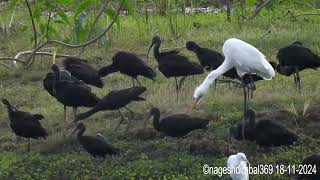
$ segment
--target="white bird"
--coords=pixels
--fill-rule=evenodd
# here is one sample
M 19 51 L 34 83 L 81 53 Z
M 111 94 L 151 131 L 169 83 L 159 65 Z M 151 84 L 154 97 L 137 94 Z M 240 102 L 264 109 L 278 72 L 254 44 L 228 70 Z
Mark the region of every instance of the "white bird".
M 227 163 L 227 166 L 230 171 L 230 176 L 232 179 L 233 180 L 249 180 L 249 173 L 247 163 L 250 164 L 248 160 L 247 161 L 246 156 L 245 154 L 240 152 L 234 155 L 229 156 Z
M 234 38 L 226 40 L 223 46 L 222 50 L 225 57 L 224 61 L 217 69 L 210 72 L 201 85 L 196 88 L 193 95 L 194 99 L 193 106 L 190 106 L 194 109 L 201 99 L 206 93 L 208 91 L 209 87 L 214 81 L 218 77 L 226 72 L 230 69 L 234 67 L 236 68 L 238 74 L 242 79 L 244 75 L 249 75 L 254 74 L 266 80 L 271 80 L 275 76 L 275 72 L 273 68 L 270 63 L 266 60 L 264 55 L 257 49 L 253 46 L 241 40 Z M 246 92 L 245 95 L 245 110 L 247 109 L 246 104 Z

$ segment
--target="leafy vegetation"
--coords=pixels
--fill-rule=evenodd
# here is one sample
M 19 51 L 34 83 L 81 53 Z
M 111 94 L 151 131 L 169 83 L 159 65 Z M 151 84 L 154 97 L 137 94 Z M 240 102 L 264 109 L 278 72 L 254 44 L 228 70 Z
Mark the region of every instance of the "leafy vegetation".
M 317 71 L 310 70 L 302 72 L 303 91 L 302 95 L 295 91 L 291 77 L 277 76 L 274 80 L 259 82 L 254 98 L 250 105 L 260 113 L 284 111 L 294 114 L 291 119 L 277 119 L 299 133 L 300 140 L 296 145 L 278 148 L 269 151 L 261 149 L 251 142 L 239 142 L 231 141 L 228 136 L 228 128 L 241 118 L 242 106 L 242 93 L 240 89 L 226 84 L 218 84 L 217 89 L 212 88 L 201 104 L 200 109 L 192 115 L 212 118 L 209 129 L 205 132 L 199 131 L 182 140 L 181 168 L 176 170 L 176 139 L 159 137 L 153 140 L 139 140 L 135 134 L 142 126 L 151 105 L 159 107 L 163 112 L 170 113 L 184 112 L 190 101 L 194 89 L 203 79 L 205 75 L 187 79 L 181 91 L 181 99 L 176 103 L 172 80 L 164 78 L 159 72 L 156 83 L 142 78 L 141 81 L 148 89 L 144 96 L 149 100 L 145 103 L 136 103 L 129 105 L 136 113 L 135 123 L 128 137 L 122 137 L 123 132 L 119 131 L 117 141 L 113 144 L 121 150 L 121 156 L 109 157 L 105 159 L 93 159 L 85 152 L 71 135 L 63 136 L 66 126 L 63 120 L 63 107 L 42 89 L 42 79 L 52 63 L 61 63 L 61 59 L 58 55 L 79 55 L 98 67 L 109 64 L 114 53 L 123 50 L 135 52 L 156 69 L 156 64 L 153 58 L 146 59 L 146 51 L 153 35 L 160 35 L 163 40 L 162 48 L 182 48 L 189 39 L 198 42 L 203 46 L 221 50 L 222 44 L 227 38 L 236 37 L 252 44 L 262 51 L 270 61 L 276 61 L 277 50 L 295 40 L 299 40 L 316 52 L 320 54 L 319 41 L 320 18 L 316 15 L 302 15 L 319 13 L 319 3 L 315 0 L 273 1 L 272 6 L 262 9 L 257 16 L 253 19 L 255 1 L 245 1 L 243 8 L 239 1 L 234 2 L 231 14 L 231 23 L 227 22 L 226 12 L 198 13 L 184 13 L 173 11 L 175 7 L 197 7 L 206 1 L 166 1 L 172 4 L 166 4 L 165 15 L 160 12 L 158 3 L 165 3 L 161 1 L 124 1 L 124 10 L 128 9 L 129 16 L 123 10 L 116 19 L 117 8 L 122 1 L 111 1 L 96 23 L 94 23 L 103 5 L 100 1 L 76 1 L 72 0 L 38 1 L 30 6 L 37 31 L 37 42 L 35 38 L 25 1 L 15 1 L 0 12 L 1 32 L 0 57 L 15 57 L 18 52 L 32 51 L 36 42 L 37 47 L 48 40 L 56 39 L 63 42 L 78 45 L 96 37 L 103 32 L 115 17 L 115 23 L 96 43 L 88 44 L 85 49 L 60 46 L 49 44 L 39 51 L 52 53 L 52 56 L 37 55 L 29 70 L 20 65 L 13 69 L 11 61 L 0 61 L 11 67 L 0 69 L 0 97 L 7 97 L 20 109 L 45 115 L 44 125 L 49 131 L 50 137 L 45 141 L 32 141 L 32 152 L 26 153 L 27 140 L 16 139 L 8 126 L 8 120 L 5 108 L 0 108 L 0 179 L 105 179 L 126 177 L 131 178 L 196 179 L 219 179 L 216 175 L 204 175 L 202 169 L 204 163 L 213 166 L 225 166 L 228 155 L 240 151 L 245 152 L 252 165 L 265 164 L 299 164 L 303 157 L 320 151 L 319 140 L 305 136 L 308 129 L 303 124 L 316 117 L 312 115 L 320 101 L 319 80 Z M 87 134 L 101 133 L 106 136 L 110 135 L 112 127 L 119 119 L 115 112 L 106 112 L 97 114 L 86 120 Z M 130 86 L 132 80 L 120 74 L 113 74 L 105 79 L 106 84 L 104 89 L 93 89 L 100 97 L 113 89 L 119 89 Z M 194 155 L 190 150 L 190 144 L 202 143 L 201 141 L 209 142 L 209 149 L 207 153 Z M 264 175 L 251 175 L 252 179 L 289 179 L 289 175 L 274 174 L 270 176 Z M 140 11 L 142 5 L 155 4 L 156 11 Z M 195 55 L 183 49 L 182 53 L 196 61 Z M 18 59 L 27 60 L 31 54 L 21 54 Z M 47 27 L 49 14 L 55 14 Z M 295 118 L 301 126 L 301 130 L 296 128 Z M 69 120 L 71 121 L 73 115 L 70 111 Z M 152 123 L 148 123 L 148 127 L 152 128 Z M 221 179 L 228 179 L 227 174 Z M 83 107 L 80 111 L 86 111 Z

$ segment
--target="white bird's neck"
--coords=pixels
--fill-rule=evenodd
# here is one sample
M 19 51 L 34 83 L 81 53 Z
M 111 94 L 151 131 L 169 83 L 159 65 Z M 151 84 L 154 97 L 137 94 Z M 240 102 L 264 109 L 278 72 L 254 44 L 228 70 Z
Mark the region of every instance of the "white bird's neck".
M 203 82 L 199 87 L 206 93 L 208 90 L 210 86 L 215 80 L 217 78 L 221 75 L 223 74 L 232 68 L 233 66 L 232 62 L 230 62 L 230 60 L 226 58 L 225 58 L 224 62 L 215 70 L 211 71 L 207 76 Z

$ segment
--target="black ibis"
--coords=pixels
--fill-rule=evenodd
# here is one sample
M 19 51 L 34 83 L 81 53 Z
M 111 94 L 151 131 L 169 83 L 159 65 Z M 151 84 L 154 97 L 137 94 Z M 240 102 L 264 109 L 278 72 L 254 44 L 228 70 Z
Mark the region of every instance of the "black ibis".
M 308 156 L 304 159 L 303 159 L 297 170 L 299 172 L 294 176 L 293 180 L 319 180 L 320 178 L 320 155 L 318 154 L 313 154 Z
M 132 79 L 133 86 L 136 86 L 135 85 L 134 81 L 135 79 L 138 83 L 140 87 L 141 85 L 137 78 L 139 75 L 142 76 L 146 77 L 153 80 L 156 76 L 156 74 L 154 70 L 150 67 L 141 59 L 135 54 L 129 52 L 121 51 L 115 54 L 112 59 L 112 64 L 101 68 L 98 73 L 100 77 L 103 77 L 108 75 L 109 74 L 120 71 L 120 73 L 130 76 Z
M 257 144 L 264 147 L 272 147 L 286 145 L 291 145 L 297 142 L 297 135 L 289 130 L 284 126 L 281 124 L 275 122 L 268 119 L 262 119 L 258 121 L 255 120 L 255 114 L 254 110 L 250 109 L 248 109 L 244 115 L 245 123 L 245 139 L 248 140 L 256 141 Z M 243 139 L 243 137 L 241 133 L 241 131 L 243 124 L 238 124 L 238 127 L 235 129 L 231 129 L 230 133 L 234 138 L 239 140 Z
M 44 117 L 43 115 L 39 114 L 32 114 L 28 112 L 20 111 L 15 107 L 6 99 L 2 99 L 2 103 L 7 107 L 9 119 L 10 121 L 10 126 L 14 133 L 18 136 L 24 137 L 29 139 L 28 146 L 28 151 L 30 151 L 30 138 L 35 139 L 41 139 L 41 138 L 45 139 L 48 135 L 45 129 L 44 129 L 39 121 L 43 119 Z
M 90 85 L 97 86 L 95 87 L 101 88 L 103 87 L 103 83 L 99 75 L 97 70 L 85 60 L 75 57 L 67 57 L 67 58 L 63 60 L 63 64 L 66 70 L 70 72 L 72 76 L 76 77 L 77 79 L 81 80 L 86 83 Z
M 154 36 L 152 40 L 152 43 L 149 48 L 147 54 L 149 54 L 151 48 L 154 46 L 154 56 L 158 64 L 159 71 L 167 78 L 174 77 L 175 79 L 176 84 L 177 98 L 178 96 L 179 90 L 181 87 L 182 82 L 185 78 L 187 76 L 195 75 L 204 73 L 202 66 L 196 63 L 192 62 L 186 57 L 181 55 L 175 50 L 167 52 L 160 52 L 160 50 L 161 40 L 159 36 Z M 179 85 L 178 82 L 177 78 L 179 77 L 183 77 L 180 81 Z
M 206 48 L 201 47 L 196 43 L 193 41 L 188 41 L 186 44 L 186 48 L 190 51 L 194 52 L 196 55 L 201 65 L 205 68 L 209 70 L 213 70 L 217 68 L 222 64 L 224 60 L 224 56 L 220 53 L 214 50 L 213 50 Z M 239 75 L 235 74 L 236 76 L 235 78 Z
M 150 117 L 153 116 L 153 125 L 156 130 L 163 133 L 168 136 L 180 138 L 185 136 L 189 133 L 194 130 L 200 129 L 204 129 L 208 126 L 209 120 L 195 117 L 191 117 L 187 115 L 183 114 L 177 114 L 164 117 L 160 119 L 160 112 L 158 108 L 151 108 L 150 111 Z M 178 164 L 179 166 L 180 141 L 179 139 L 178 142 Z
M 86 129 L 85 125 L 82 123 L 78 123 L 73 133 L 74 133 L 77 131 L 78 131 L 77 138 L 79 142 L 82 146 L 88 153 L 94 157 L 103 157 L 103 158 L 107 155 L 118 155 L 119 153 L 119 149 L 116 148 L 111 145 L 103 136 L 99 134 L 96 136 L 85 136 L 83 135 Z
M 129 120 L 129 124 L 128 124 L 126 132 L 127 132 L 131 124 L 131 121 L 134 115 L 133 111 L 126 106 L 133 101 L 145 101 L 145 98 L 139 96 L 146 91 L 145 87 L 136 86 L 130 88 L 119 90 L 114 90 L 109 93 L 100 100 L 93 108 L 86 112 L 82 113 L 79 114 L 74 121 L 75 122 L 85 119 L 97 112 L 101 111 L 110 110 L 117 110 L 121 118 L 121 120 L 114 130 L 112 136 L 117 130 L 124 119 L 121 113 L 120 108 L 124 108 L 128 110 L 131 114 L 132 117 Z
M 54 97 L 53 90 L 53 84 L 56 78 L 56 77 L 55 73 L 51 72 L 48 72 L 43 80 L 43 86 L 46 91 L 52 96 Z M 78 79 L 71 75 L 71 73 L 69 71 L 63 70 L 60 69 L 60 78 L 61 80 L 70 81 L 77 81 L 81 82 Z
M 79 107 L 94 107 L 100 100 L 95 94 L 91 92 L 91 88 L 85 84 L 81 81 L 63 80 L 61 79 L 61 75 L 59 67 L 55 64 L 52 64 L 52 69 L 55 74 L 56 78 L 54 79 L 47 79 L 46 85 L 47 84 L 52 84 L 52 92 L 54 96 L 58 101 L 64 105 L 64 117 L 66 121 L 66 106 L 69 106 L 73 107 L 74 113 L 76 117 L 77 109 Z
M 301 83 L 299 71 L 301 71 L 305 69 L 317 69 L 320 65 L 320 57 L 316 54 L 312 52 L 309 48 L 304 47 L 302 43 L 298 41 L 297 41 L 285 47 L 278 50 L 277 57 L 279 64 L 278 68 L 280 72 L 284 71 L 280 69 L 284 68 L 290 69 L 285 71 L 289 71 L 294 72 L 294 79 L 298 90 L 301 91 Z M 288 75 L 290 74 L 289 72 Z

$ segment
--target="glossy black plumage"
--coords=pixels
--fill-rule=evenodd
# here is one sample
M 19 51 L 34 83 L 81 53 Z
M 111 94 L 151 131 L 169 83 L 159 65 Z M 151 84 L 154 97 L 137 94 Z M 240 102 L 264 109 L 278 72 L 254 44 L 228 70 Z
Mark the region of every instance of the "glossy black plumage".
M 56 78 L 56 77 L 55 73 L 51 72 L 49 72 L 49 74 L 48 72 L 43 80 L 43 86 L 46 91 L 52 96 L 54 97 L 53 88 L 53 84 Z M 61 80 L 70 81 L 79 81 L 79 80 L 71 75 L 70 72 L 69 72 L 65 70 L 60 70 L 60 78 Z
M 175 79 L 176 85 L 177 97 L 178 99 L 178 95 L 180 88 L 181 90 L 182 83 L 187 76 L 202 74 L 204 73 L 202 66 L 196 63 L 192 62 L 186 57 L 179 54 L 178 55 L 178 51 L 174 50 L 167 52 L 160 52 L 160 50 L 161 40 L 159 36 L 155 36 L 152 40 L 152 43 L 149 48 L 147 53 L 148 55 L 150 50 L 154 45 L 154 56 L 158 64 L 159 71 L 167 78 L 174 77 Z M 180 83 L 178 83 L 177 78 L 178 77 L 183 77 L 180 81 Z
M 141 85 L 137 78 L 139 75 L 142 76 L 146 77 L 153 80 L 156 76 L 156 74 L 154 70 L 150 67 L 141 59 L 135 54 L 123 51 L 120 51 L 115 54 L 112 59 L 112 64 L 101 68 L 98 73 L 100 77 L 102 77 L 107 76 L 107 75 L 118 71 L 123 74 L 127 75 L 138 81 L 139 85 L 141 86 Z M 133 85 L 134 87 L 134 83 L 133 81 Z
M 160 119 L 160 112 L 158 108 L 151 108 L 150 111 L 150 116 L 153 116 L 153 125 L 156 130 L 163 133 L 168 136 L 180 138 L 185 136 L 189 133 L 194 130 L 201 129 L 206 129 L 209 122 L 209 120 L 195 117 L 191 117 L 187 115 L 183 114 L 178 114 L 167 116 L 163 118 Z M 179 160 L 180 152 L 180 140 L 178 140 L 177 157 L 177 166 L 175 167 L 179 167 L 179 166 L 180 158 Z
M 84 113 L 79 114 L 76 119 L 75 121 L 83 120 L 84 119 L 99 111 L 112 110 L 117 110 L 124 107 L 133 101 L 145 101 L 145 99 L 139 96 L 147 89 L 145 87 L 141 87 L 137 86 L 135 87 L 120 90 L 116 90 L 112 91 L 105 96 L 90 110 Z
M 298 90 L 301 92 L 301 85 L 300 74 L 299 72 L 305 69 L 317 69 L 320 65 L 320 57 L 316 54 L 312 52 L 309 48 L 304 47 L 302 43 L 298 41 L 297 41 L 285 47 L 278 50 L 277 57 L 279 63 L 276 69 L 278 73 L 288 76 L 294 74 L 294 78 L 295 84 Z
M 223 62 L 224 60 L 224 56 L 220 53 L 214 50 L 213 50 L 206 48 L 201 47 L 196 43 L 192 41 L 188 41 L 186 44 L 186 48 L 190 51 L 193 51 L 196 55 L 200 63 L 204 68 L 208 68 L 211 70 L 217 69 Z
M 209 121 L 208 119 L 205 119 L 193 117 L 183 114 L 179 114 L 163 117 L 165 118 L 160 119 L 160 112 L 158 108 L 151 108 L 150 111 L 150 115 L 153 116 L 153 123 L 154 127 L 157 131 L 162 132 L 169 136 L 174 137 L 182 137 L 186 135 L 190 132 L 197 129 L 204 129 L 208 125 Z
M 248 109 L 245 113 L 244 116 L 246 124 L 245 125 L 245 139 L 250 140 L 256 141 L 258 145 L 267 147 L 274 146 L 290 145 L 295 143 L 297 141 L 298 136 L 289 130 L 284 126 L 280 124 L 267 119 L 263 119 L 256 122 L 255 119 L 255 113 L 252 109 Z M 238 126 L 230 129 L 231 136 L 232 136 L 236 139 L 240 140 L 243 139 L 242 133 L 241 132 L 242 128 L 242 124 L 238 124 Z
M 318 154 L 313 154 L 303 159 L 303 160 L 300 164 L 306 169 L 302 170 L 300 174 L 297 174 L 296 179 L 297 180 L 319 180 L 320 178 L 320 155 Z
M 90 154 L 95 157 L 104 157 L 107 155 L 118 155 L 120 150 L 114 147 L 110 144 L 105 139 L 100 136 L 85 136 L 83 135 L 86 129 L 85 125 L 83 123 L 79 123 L 76 128 L 74 132 L 78 130 L 77 138 L 79 142 L 86 151 Z
M 7 107 L 9 119 L 10 121 L 10 127 L 14 133 L 18 136 L 26 138 L 39 139 L 43 138 L 45 140 L 48 135 L 45 129 L 44 129 L 39 121 L 43 119 L 43 115 L 39 114 L 32 114 L 28 112 L 20 111 L 12 105 L 10 103 L 7 99 L 2 99 L 2 103 Z M 28 152 L 30 149 L 30 140 L 28 146 Z
M 280 49 L 279 50 L 277 54 L 277 58 L 281 66 L 290 66 L 304 68 L 312 68 L 312 69 L 320 67 L 320 59 L 318 55 L 314 53 L 308 48 L 304 47 L 302 43 L 300 42 L 296 42 L 291 44 L 290 45 Z
M 56 79 L 53 79 L 53 82 L 51 82 L 53 85 L 53 94 L 56 99 L 65 106 L 69 106 L 73 107 L 75 111 L 79 107 L 94 107 L 100 100 L 96 95 L 92 93 L 90 87 L 89 87 L 81 81 L 63 80 L 61 78 L 60 70 L 56 64 L 52 65 L 52 69 L 55 73 Z
M 85 60 L 75 57 L 69 57 L 63 60 L 63 64 L 66 70 L 70 72 L 72 76 L 76 77 L 77 79 L 81 80 L 86 83 L 90 85 L 92 85 L 101 88 L 103 87 L 103 83 L 99 75 L 97 70 Z
M 114 129 L 112 136 L 113 137 L 115 132 L 117 131 L 124 119 L 121 113 L 120 108 L 124 108 L 128 110 L 131 114 L 132 118 L 129 118 L 129 122 L 126 129 L 125 133 L 127 133 L 130 127 L 132 119 L 134 115 L 133 111 L 126 106 L 127 105 L 133 101 L 144 101 L 146 100 L 142 97 L 139 96 L 147 89 L 144 87 L 136 86 L 129 88 L 115 91 L 112 91 L 102 98 L 93 108 L 86 112 L 79 114 L 74 121 L 75 122 L 85 119 L 97 112 L 101 111 L 110 110 L 117 110 L 121 118 L 121 120 L 118 124 Z

